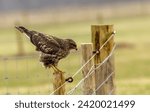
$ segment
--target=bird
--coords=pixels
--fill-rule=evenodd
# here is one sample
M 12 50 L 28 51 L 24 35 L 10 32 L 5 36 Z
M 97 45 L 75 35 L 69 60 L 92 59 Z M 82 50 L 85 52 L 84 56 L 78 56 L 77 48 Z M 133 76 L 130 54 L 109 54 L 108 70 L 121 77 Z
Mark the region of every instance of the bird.
M 28 29 L 23 26 L 15 26 L 16 29 L 27 36 L 30 41 L 36 48 L 35 50 L 39 52 L 40 52 L 40 62 L 42 62 L 45 67 L 46 68 L 50 68 L 52 67 L 55 72 L 63 72 L 57 67 L 60 60 L 67 57 L 69 54 L 71 49 L 72 50 L 77 50 L 77 45 L 75 41 L 71 39 L 67 38 L 69 39 L 62 39 L 58 37 L 42 33 L 37 31 L 31 30 Z

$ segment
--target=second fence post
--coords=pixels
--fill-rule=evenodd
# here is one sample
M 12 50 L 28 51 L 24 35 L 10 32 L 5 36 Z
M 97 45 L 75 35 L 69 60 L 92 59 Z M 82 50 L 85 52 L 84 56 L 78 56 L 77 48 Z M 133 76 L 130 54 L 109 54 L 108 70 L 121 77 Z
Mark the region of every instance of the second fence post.
M 84 67 L 82 71 L 83 77 L 84 79 L 86 76 L 88 77 L 84 80 L 83 85 L 83 94 L 85 95 L 89 95 L 93 93 L 95 88 L 94 75 L 92 74 L 94 74 L 93 72 L 90 76 L 87 76 L 90 70 L 91 68 L 93 71 L 92 67 L 94 63 L 93 64 L 93 60 L 90 60 L 90 62 L 89 60 L 92 56 L 93 55 L 92 50 L 93 52 L 92 43 L 84 43 L 86 44 L 81 44 L 82 59 L 82 65 L 84 65 L 88 60 L 89 62 L 85 67 Z
M 98 51 L 100 52 L 94 57 L 94 64 L 96 69 L 95 70 L 95 94 L 98 95 L 115 94 L 115 90 L 114 79 L 115 75 L 114 66 L 114 59 L 112 54 L 107 61 L 103 63 L 103 62 L 110 54 L 111 53 L 114 46 L 114 32 L 113 25 L 93 25 L 91 28 L 92 34 L 92 38 L 93 48 L 95 52 Z M 109 39 L 111 40 L 108 40 Z M 100 49 L 101 48 L 103 49 Z M 104 64 L 101 64 L 102 63 Z

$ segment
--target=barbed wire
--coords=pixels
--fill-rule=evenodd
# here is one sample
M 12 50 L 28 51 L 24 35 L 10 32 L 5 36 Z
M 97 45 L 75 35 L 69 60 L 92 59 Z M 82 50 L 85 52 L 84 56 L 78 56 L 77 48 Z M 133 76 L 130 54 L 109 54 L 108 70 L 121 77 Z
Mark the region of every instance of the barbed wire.
M 73 93 L 83 81 L 89 77 L 93 72 L 104 64 L 112 55 L 115 49 L 116 45 L 115 44 L 112 50 L 108 56 L 103 60 L 104 61 L 99 64 L 98 65 L 96 68 L 93 68 L 94 64 L 91 68 L 92 68 L 92 72 L 91 69 L 89 71 L 85 77 L 72 89 L 68 92 L 66 93 L 69 94 L 73 94 Z
M 115 31 L 113 32 L 112 32 L 111 36 L 107 39 L 103 45 L 99 48 L 100 49 L 96 51 L 87 62 L 78 69 L 77 72 L 75 72 L 72 76 L 73 79 L 86 65 L 97 55 L 100 51 L 110 40 L 110 38 L 111 40 L 114 35 L 115 35 Z M 56 89 L 51 93 L 49 94 L 52 95 L 53 94 L 58 90 L 64 86 L 67 82 L 64 83 Z

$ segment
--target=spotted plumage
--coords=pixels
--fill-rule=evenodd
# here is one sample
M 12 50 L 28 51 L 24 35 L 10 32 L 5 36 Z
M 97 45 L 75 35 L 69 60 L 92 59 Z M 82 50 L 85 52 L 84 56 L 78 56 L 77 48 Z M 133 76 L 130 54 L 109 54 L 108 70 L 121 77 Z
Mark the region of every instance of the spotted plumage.
M 25 34 L 30 40 L 33 45 L 35 45 L 37 51 L 39 51 L 41 53 L 40 58 L 40 63 L 41 61 L 46 68 L 49 67 L 53 67 L 54 70 L 60 70 L 57 67 L 59 60 L 61 60 L 61 59 L 66 57 L 70 52 L 70 50 L 75 49 L 77 50 L 77 46 L 75 42 L 71 39 L 61 39 L 57 37 L 51 35 L 47 35 L 36 31 L 33 31 L 29 30 L 22 26 L 16 26 L 16 30 L 17 29 L 21 32 Z

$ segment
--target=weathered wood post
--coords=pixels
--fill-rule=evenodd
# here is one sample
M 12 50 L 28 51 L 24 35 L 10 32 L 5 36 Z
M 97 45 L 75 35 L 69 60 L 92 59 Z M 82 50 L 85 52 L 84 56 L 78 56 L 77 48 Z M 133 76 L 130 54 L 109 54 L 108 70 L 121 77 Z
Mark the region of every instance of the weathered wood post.
M 53 86 L 55 93 L 54 91 L 54 95 L 64 95 L 65 93 L 65 83 L 64 85 L 65 81 L 64 74 L 63 72 L 55 72 L 53 73 L 54 77 L 53 82 Z M 56 91 L 55 92 L 55 90 L 56 90 Z
M 96 95 L 105 95 L 110 93 L 111 91 L 111 94 L 115 94 L 115 90 L 114 79 L 115 75 L 114 68 L 114 60 L 113 55 L 103 64 L 99 67 L 97 66 L 102 62 L 103 62 L 106 57 L 109 56 L 110 52 L 111 52 L 114 45 L 114 38 L 111 38 L 105 46 L 101 49 L 99 53 L 95 56 L 94 61 L 95 68 L 98 67 L 95 71 L 95 90 L 98 90 L 94 93 L 96 93 Z M 95 51 L 99 50 L 108 39 L 112 36 L 115 37 L 112 35 L 114 32 L 113 25 L 92 25 L 91 29 L 92 33 L 92 39 L 93 47 L 94 51 Z M 103 84 L 103 86 L 102 84 L 108 77 L 110 78 Z M 108 76 L 112 73 L 113 73 L 111 77 L 110 77 Z M 100 85 L 102 85 L 102 86 L 100 88 Z
M 81 44 L 82 59 L 82 65 L 83 65 L 92 57 L 93 53 L 93 48 L 92 43 L 83 43 L 85 44 Z M 95 88 L 95 86 L 94 77 L 93 72 L 88 78 L 84 80 L 83 85 L 83 94 L 85 95 L 89 95 L 93 93 Z M 87 64 L 82 70 L 83 78 L 87 76 L 89 72 L 93 65 L 94 65 L 93 60 L 90 60 L 89 64 L 88 62 Z

